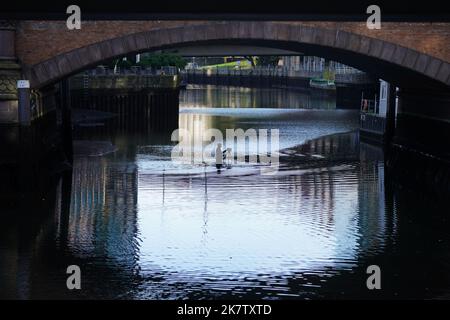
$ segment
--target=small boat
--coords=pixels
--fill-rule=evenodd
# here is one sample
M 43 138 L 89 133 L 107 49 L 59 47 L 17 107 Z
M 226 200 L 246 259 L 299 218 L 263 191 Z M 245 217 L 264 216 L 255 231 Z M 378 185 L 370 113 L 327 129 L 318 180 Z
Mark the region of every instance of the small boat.
M 335 90 L 336 88 L 334 80 L 329 80 L 321 78 L 311 78 L 309 84 L 311 88 L 314 88 L 328 90 Z

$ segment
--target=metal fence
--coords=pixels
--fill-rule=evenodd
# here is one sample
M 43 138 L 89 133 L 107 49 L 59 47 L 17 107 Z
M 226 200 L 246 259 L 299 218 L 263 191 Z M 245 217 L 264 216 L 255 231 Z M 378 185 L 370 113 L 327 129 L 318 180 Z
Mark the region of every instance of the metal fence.
M 109 68 L 105 66 L 99 66 L 95 68 L 86 71 L 83 73 L 91 76 L 102 75 L 131 75 L 135 74 L 148 75 L 169 75 L 173 76 L 179 74 L 178 68 L 171 66 L 166 66 L 159 68 L 133 66 L 129 68 L 122 68 L 118 67 L 114 68 Z
M 269 77 L 303 78 L 321 78 L 325 73 L 321 71 L 317 71 L 297 70 L 280 67 L 255 67 L 253 68 L 238 69 L 232 68 L 218 68 L 188 69 L 180 71 L 182 75 L 220 76 L 226 75 L 235 77 L 244 76 Z M 334 69 L 329 71 L 331 75 L 337 83 L 373 83 L 374 79 L 367 74 L 359 71 L 355 72 L 353 68 L 343 68 L 335 70 L 340 73 L 335 73 Z
M 386 118 L 378 115 L 377 114 L 373 114 L 361 112 L 360 117 L 360 129 L 380 133 L 378 134 L 382 134 L 385 132 Z
M 177 88 L 180 84 L 180 76 L 176 74 L 172 75 L 163 73 L 155 74 L 157 73 L 114 73 L 108 72 L 100 74 L 98 73 L 93 73 L 85 72 L 87 73 L 76 75 L 70 79 L 71 88 L 76 90 L 78 89 L 82 89 L 86 91 L 89 89 L 129 89 L 138 90 L 148 88 Z

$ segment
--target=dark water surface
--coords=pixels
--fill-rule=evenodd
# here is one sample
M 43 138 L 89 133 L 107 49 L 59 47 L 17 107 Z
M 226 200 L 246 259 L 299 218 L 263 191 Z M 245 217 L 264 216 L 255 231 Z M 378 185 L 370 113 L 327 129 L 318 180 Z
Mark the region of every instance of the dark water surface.
M 250 89 L 195 86 L 181 93 L 180 127 L 198 130 L 236 128 L 278 128 L 280 132 L 280 169 L 276 175 L 263 175 L 249 167 L 234 167 L 219 175 L 213 168 L 173 164 L 169 159 L 173 145 L 168 134 L 112 134 L 85 127 L 91 140 L 98 144 L 112 142 L 118 151 L 104 156 L 76 155 L 72 176 L 63 177 L 55 189 L 39 206 L 18 208 L 12 213 L 17 217 L 0 225 L 0 297 L 34 299 L 57 298 L 140 299 L 217 298 L 295 299 L 308 298 L 432 298 L 447 297 L 450 283 L 450 228 L 445 205 L 431 196 L 394 187 L 385 169 L 382 149 L 360 142 L 358 132 L 358 111 L 336 110 L 329 98 L 313 99 L 301 93 L 277 89 Z M 382 273 L 382 290 L 371 291 L 366 288 L 366 268 L 373 264 L 379 265 Z M 79 265 L 82 271 L 82 289 L 77 291 L 66 290 L 67 265 Z

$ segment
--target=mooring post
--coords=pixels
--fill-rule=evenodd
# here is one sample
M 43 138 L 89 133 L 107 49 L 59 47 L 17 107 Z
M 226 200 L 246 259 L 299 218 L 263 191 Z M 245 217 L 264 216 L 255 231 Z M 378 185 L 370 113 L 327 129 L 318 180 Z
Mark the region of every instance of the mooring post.
M 60 86 L 60 104 L 61 108 L 62 130 L 62 136 L 63 148 L 67 158 L 71 163 L 73 160 L 73 147 L 72 128 L 71 109 L 70 88 L 68 79 L 62 79 Z
M 162 178 L 163 186 L 163 204 L 165 200 L 165 168 L 163 168 Z
M 384 143 L 386 147 L 391 144 L 393 136 L 395 131 L 396 103 L 396 87 L 390 83 L 387 83 L 387 88 L 388 96 L 387 94 L 386 117 L 386 123 L 385 128 Z
M 205 194 L 207 197 L 207 189 L 208 191 L 207 184 L 207 176 L 206 169 L 207 165 L 208 164 L 204 163 L 204 172 L 205 188 Z

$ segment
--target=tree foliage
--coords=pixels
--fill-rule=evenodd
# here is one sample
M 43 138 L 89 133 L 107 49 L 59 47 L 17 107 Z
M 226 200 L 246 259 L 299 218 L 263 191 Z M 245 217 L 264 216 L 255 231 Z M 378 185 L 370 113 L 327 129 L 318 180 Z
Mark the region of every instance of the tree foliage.
M 166 66 L 173 66 L 181 69 L 184 68 L 187 62 L 184 58 L 180 56 L 175 54 L 165 53 L 160 53 L 156 54 L 150 54 L 145 56 L 141 56 L 141 60 L 137 65 L 144 67 L 149 67 L 160 68 Z
M 335 78 L 335 72 L 332 71 L 328 69 L 327 69 L 325 70 L 324 70 L 322 75 L 323 79 L 329 80 L 333 80 L 334 82 Z
M 277 66 L 280 58 L 279 56 L 259 56 L 258 55 L 256 64 L 259 66 Z

